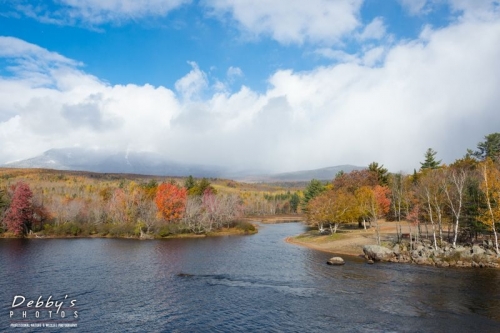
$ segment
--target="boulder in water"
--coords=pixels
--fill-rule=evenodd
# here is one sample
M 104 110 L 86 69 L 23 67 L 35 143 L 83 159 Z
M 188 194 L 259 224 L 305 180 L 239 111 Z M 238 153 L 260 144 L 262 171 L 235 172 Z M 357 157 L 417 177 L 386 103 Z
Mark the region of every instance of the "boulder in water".
M 344 258 L 338 257 L 331 257 L 327 262 L 328 265 L 333 265 L 335 266 L 344 265 L 345 263 L 343 259 Z
M 387 248 L 377 245 L 366 245 L 363 247 L 363 251 L 368 260 L 369 259 L 370 259 L 374 261 L 388 261 L 395 256 L 394 252 L 391 250 Z

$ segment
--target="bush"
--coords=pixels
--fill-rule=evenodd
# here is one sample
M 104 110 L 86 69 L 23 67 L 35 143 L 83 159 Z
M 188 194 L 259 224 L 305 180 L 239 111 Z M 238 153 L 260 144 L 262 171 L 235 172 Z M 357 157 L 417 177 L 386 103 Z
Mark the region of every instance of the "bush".
M 256 229 L 255 227 L 252 223 L 244 221 L 240 221 L 236 223 L 235 224 L 235 228 L 243 231 L 246 233 L 252 233 L 256 231 Z
M 172 233 L 168 225 L 164 225 L 160 227 L 157 233 L 160 237 L 166 237 L 172 234 Z

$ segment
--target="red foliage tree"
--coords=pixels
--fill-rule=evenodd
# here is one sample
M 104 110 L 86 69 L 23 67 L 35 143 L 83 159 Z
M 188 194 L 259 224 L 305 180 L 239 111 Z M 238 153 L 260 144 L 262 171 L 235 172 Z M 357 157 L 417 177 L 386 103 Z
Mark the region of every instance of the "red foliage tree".
M 342 174 L 334 179 L 332 183 L 334 189 L 342 189 L 347 191 L 353 193 L 361 187 L 366 186 L 372 187 L 378 184 L 378 181 L 376 175 L 368 170 L 354 170 L 353 172 L 347 173 Z
M 159 216 L 165 220 L 169 222 L 181 219 L 185 211 L 187 194 L 187 190 L 178 186 L 174 184 L 164 183 L 159 185 L 156 193 L 155 202 L 157 206 Z
M 25 235 L 30 230 L 33 220 L 34 211 L 32 201 L 33 194 L 28 184 L 19 181 L 13 188 L 13 193 L 12 200 L 4 220 L 8 230 L 19 236 Z
M 391 203 L 390 196 L 390 189 L 384 186 L 376 185 L 373 190 L 378 207 L 378 212 L 379 218 L 385 215 L 389 212 Z

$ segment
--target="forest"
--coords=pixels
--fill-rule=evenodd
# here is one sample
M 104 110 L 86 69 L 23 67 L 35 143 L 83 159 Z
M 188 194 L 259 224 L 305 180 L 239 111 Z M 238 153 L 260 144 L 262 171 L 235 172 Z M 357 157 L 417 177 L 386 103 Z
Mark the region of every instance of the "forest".
M 36 169 L 0 169 L 0 235 L 4 237 L 66 237 L 70 236 L 133 237 L 147 238 L 172 236 L 189 234 L 200 235 L 222 232 L 231 233 L 251 233 L 256 232 L 254 225 L 244 221 L 242 217 L 282 214 L 296 214 L 300 198 L 298 189 L 262 184 L 243 184 L 231 180 L 215 179 L 174 178 L 116 174 L 101 174 L 85 172 L 63 171 Z
M 366 228 L 366 224 L 374 227 L 378 245 L 380 245 L 380 234 L 378 222 L 382 218 L 396 223 L 398 241 L 405 236 L 415 241 L 424 236 L 431 238 L 434 249 L 445 240 L 455 246 L 459 242 L 471 242 L 487 235 L 493 239 L 493 245 L 498 255 L 499 249 L 497 232 L 500 222 L 500 132 L 485 136 L 484 141 L 479 143 L 475 151 L 467 150 L 466 154 L 449 165 L 444 165 L 436 158 L 437 152 L 430 148 L 425 153 L 419 170 L 414 170 L 413 174 L 389 173 L 387 169 L 375 162 L 371 163 L 366 170 L 338 174 L 331 183 L 325 184 L 318 181 L 312 181 L 305 190 L 302 206 L 308 224 L 316 228 L 322 233 L 328 232 L 335 233 L 339 226 L 357 222 L 361 228 Z M 402 223 L 409 232 L 408 236 L 402 233 Z
M 320 233 L 334 233 L 345 225 L 357 224 L 359 228 L 374 228 L 378 244 L 380 243 L 379 220 L 384 218 L 397 224 L 397 238 L 409 237 L 417 240 L 424 235 L 431 238 L 434 246 L 445 240 L 453 244 L 470 241 L 488 235 L 493 238 L 495 250 L 499 253 L 497 231 L 500 218 L 500 132 L 486 135 L 483 142 L 478 143 L 476 151 L 468 150 L 464 156 L 447 166 L 437 159 L 437 152 L 430 148 L 425 153 L 419 169 L 410 174 L 392 173 L 377 162 L 372 162 L 365 170 L 340 173 L 330 182 L 312 180 L 305 188 L 289 184 L 286 188 L 280 184 L 250 184 L 221 179 L 172 178 L 147 176 L 30 169 L 0 169 L 0 234 L 4 237 L 85 236 L 157 238 L 184 234 L 205 235 L 225 231 L 248 233 L 255 232 L 255 228 L 245 217 L 286 214 L 301 214 L 309 226 L 318 229 Z M 406 235 L 401 231 L 404 224 L 410 234 Z

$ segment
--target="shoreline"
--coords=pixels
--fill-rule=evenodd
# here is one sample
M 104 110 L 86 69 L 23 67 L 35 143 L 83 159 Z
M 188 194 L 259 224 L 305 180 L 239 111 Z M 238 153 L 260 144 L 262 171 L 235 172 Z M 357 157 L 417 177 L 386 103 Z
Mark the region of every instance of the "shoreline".
M 326 239 L 330 236 L 314 236 L 310 237 L 305 234 L 294 236 L 290 236 L 285 238 L 286 243 L 304 247 L 310 249 L 333 254 L 353 256 L 356 257 L 364 257 L 363 248 L 364 245 L 369 245 L 373 243 L 371 239 L 363 236 L 353 235 L 345 235 L 345 237 L 336 240 Z M 312 237 L 316 238 L 312 241 L 301 241 L 300 237 L 311 240 Z
M 80 235 L 76 236 L 70 235 L 40 235 L 34 234 L 23 237 L 10 236 L 4 234 L 0 235 L 0 240 L 3 239 L 119 239 L 144 240 L 152 240 L 175 239 L 182 239 L 201 238 L 214 237 L 241 236 L 252 235 L 258 233 L 258 229 L 256 225 L 254 225 L 255 231 L 250 232 L 237 229 L 224 229 L 219 231 L 211 232 L 204 234 L 185 233 L 165 236 L 166 237 L 156 237 L 152 234 L 147 237 L 133 236 L 111 236 L 94 234 L 92 235 Z
M 303 247 L 336 255 L 343 255 L 356 257 L 371 261 L 376 261 L 420 265 L 447 268 L 485 268 L 500 269 L 500 256 L 488 253 L 489 250 L 481 248 L 477 245 L 467 247 L 463 245 L 457 245 L 457 249 L 448 247 L 436 249 L 438 255 L 434 254 L 434 249 L 430 245 L 430 241 L 426 239 L 415 245 L 418 248 L 411 251 L 406 248 L 407 245 L 401 244 L 396 248 L 391 246 L 387 247 L 395 236 L 391 224 L 384 221 L 380 223 L 382 231 L 381 235 L 382 241 L 382 247 L 388 250 L 392 254 L 387 254 L 387 257 L 376 259 L 376 255 L 371 252 L 366 255 L 362 248 L 366 245 L 376 245 L 375 233 L 372 229 L 364 230 L 344 230 L 333 235 L 321 235 L 310 232 L 306 232 L 299 235 L 287 237 L 283 240 L 287 243 Z

